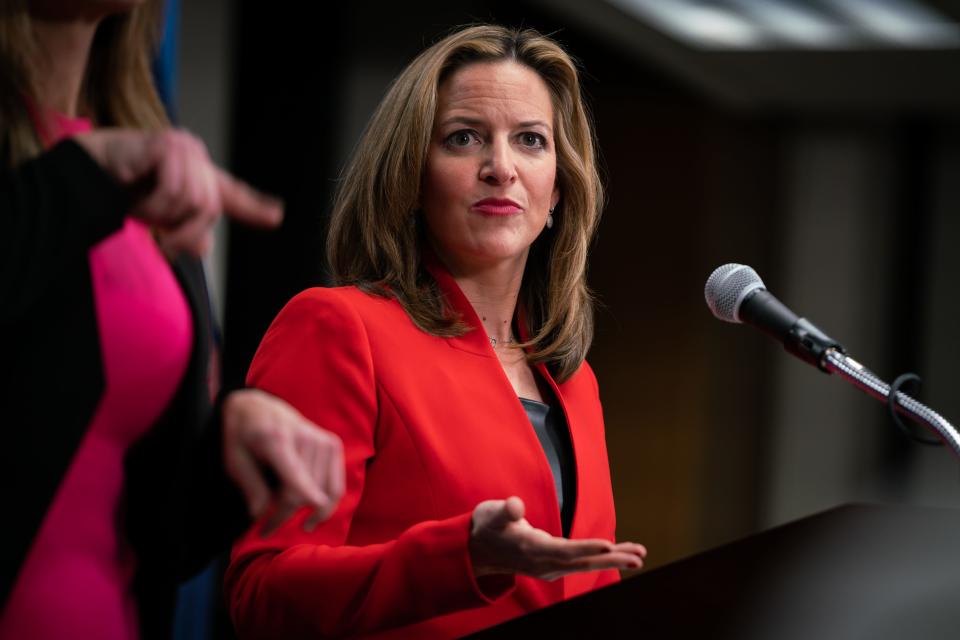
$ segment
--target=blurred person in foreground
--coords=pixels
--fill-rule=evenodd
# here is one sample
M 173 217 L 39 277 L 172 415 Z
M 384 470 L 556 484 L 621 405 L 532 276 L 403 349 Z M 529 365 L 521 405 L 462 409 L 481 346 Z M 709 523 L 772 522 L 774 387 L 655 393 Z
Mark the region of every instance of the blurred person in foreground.
M 235 546 L 226 581 L 229 606 L 241 638 L 351 636 L 426 638 L 459 636 L 617 581 L 618 570 L 639 568 L 647 551 L 639 544 L 614 541 L 615 515 L 597 381 L 584 359 L 592 340 L 592 302 L 586 283 L 587 254 L 602 207 L 592 127 L 583 103 L 575 64 L 556 42 L 533 31 L 476 25 L 454 33 L 423 52 L 396 79 L 370 121 L 338 188 L 327 246 L 330 268 L 342 287 L 305 290 L 286 305 L 266 333 L 248 373 L 248 383 L 285 399 L 311 420 L 335 432 L 344 444 L 346 492 L 333 516 L 310 533 L 298 525 L 309 514 L 301 513 L 265 540 L 255 527 Z
M 210 249 L 212 226 L 223 210 L 242 222 L 275 227 L 283 208 L 215 167 L 197 138 L 169 127 L 149 74 L 150 47 L 162 4 L 59 0 L 28 2 L 1 0 L 0 11 L 0 324 L 6 343 L 0 396 L 4 441 L 0 451 L 0 476 L 7 513 L 0 576 L 0 638 L 169 638 L 177 582 L 202 567 L 248 525 L 248 513 L 277 523 L 302 505 L 309 505 L 307 528 L 330 513 L 343 489 L 342 454 L 339 439 L 310 423 L 286 403 L 257 389 L 224 393 L 214 410 L 216 384 L 209 311 L 199 257 Z M 262 467 L 278 479 L 273 492 Z

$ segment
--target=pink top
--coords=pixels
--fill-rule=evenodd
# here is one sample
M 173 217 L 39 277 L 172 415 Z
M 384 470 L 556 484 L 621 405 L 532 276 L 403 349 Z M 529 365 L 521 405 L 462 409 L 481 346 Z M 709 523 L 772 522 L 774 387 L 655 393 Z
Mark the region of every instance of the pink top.
M 26 558 L 0 621 L 0 638 L 69 638 L 130 639 L 138 637 L 136 609 L 129 587 L 135 561 L 118 525 L 118 511 L 124 483 L 123 460 L 128 448 L 154 424 L 173 397 L 188 364 L 193 338 L 191 311 L 168 264 L 144 223 L 128 217 L 123 227 L 90 249 L 89 256 L 106 387 L 87 431 L 65 475 Z M 47 144 L 90 129 L 90 121 L 51 114 L 46 117 Z

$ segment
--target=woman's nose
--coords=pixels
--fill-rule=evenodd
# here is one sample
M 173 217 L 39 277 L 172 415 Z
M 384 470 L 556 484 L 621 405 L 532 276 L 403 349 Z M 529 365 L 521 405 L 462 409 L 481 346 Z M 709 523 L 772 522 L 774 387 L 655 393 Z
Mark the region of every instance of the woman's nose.
M 515 180 L 517 175 L 515 159 L 508 143 L 495 141 L 488 145 L 480 170 L 479 179 L 492 184 L 506 184 Z

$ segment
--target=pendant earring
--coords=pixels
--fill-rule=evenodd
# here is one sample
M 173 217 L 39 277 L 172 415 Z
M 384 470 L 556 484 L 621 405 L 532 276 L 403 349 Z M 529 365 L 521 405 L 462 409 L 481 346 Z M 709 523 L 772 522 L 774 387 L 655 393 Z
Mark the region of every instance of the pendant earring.
M 551 229 L 554 223 L 553 216 L 553 212 L 556 207 L 551 207 L 548 212 L 548 215 L 546 219 L 546 228 Z

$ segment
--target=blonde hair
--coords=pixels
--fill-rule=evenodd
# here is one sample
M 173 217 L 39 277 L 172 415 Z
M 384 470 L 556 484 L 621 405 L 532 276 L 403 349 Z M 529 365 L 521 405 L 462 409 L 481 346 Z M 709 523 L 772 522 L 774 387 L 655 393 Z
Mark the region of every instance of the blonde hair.
M 98 26 L 91 49 L 80 100 L 90 111 L 89 115 L 97 126 L 115 126 L 146 129 L 158 129 L 168 125 L 167 117 L 154 85 L 150 67 L 150 61 L 158 40 L 163 7 L 162 0 L 149 0 L 129 11 L 105 17 Z M 41 55 L 34 34 L 26 0 L 0 0 L 0 155 L 5 166 L 11 167 L 39 154 L 42 149 L 42 133 L 36 130 L 37 125 L 30 116 L 29 101 L 36 102 L 37 94 L 35 60 Z
M 519 296 L 528 335 L 529 362 L 544 362 L 560 382 L 570 377 L 580 366 L 593 339 L 593 300 L 586 283 L 586 258 L 603 207 L 603 191 L 596 165 L 593 126 L 583 103 L 576 64 L 556 42 L 530 29 L 516 30 L 493 25 L 478 25 L 458 30 L 424 51 L 396 78 L 371 119 L 342 178 L 336 194 L 327 243 L 329 266 L 338 283 L 355 285 L 374 294 L 396 298 L 419 329 L 438 336 L 462 335 L 469 329 L 446 308 L 436 283 L 421 265 L 424 237 L 416 210 L 432 132 L 439 88 L 456 71 L 472 63 L 510 60 L 531 68 L 544 80 L 552 97 L 560 202 L 554 212 L 556 224 L 536 240 L 531 247 Z

